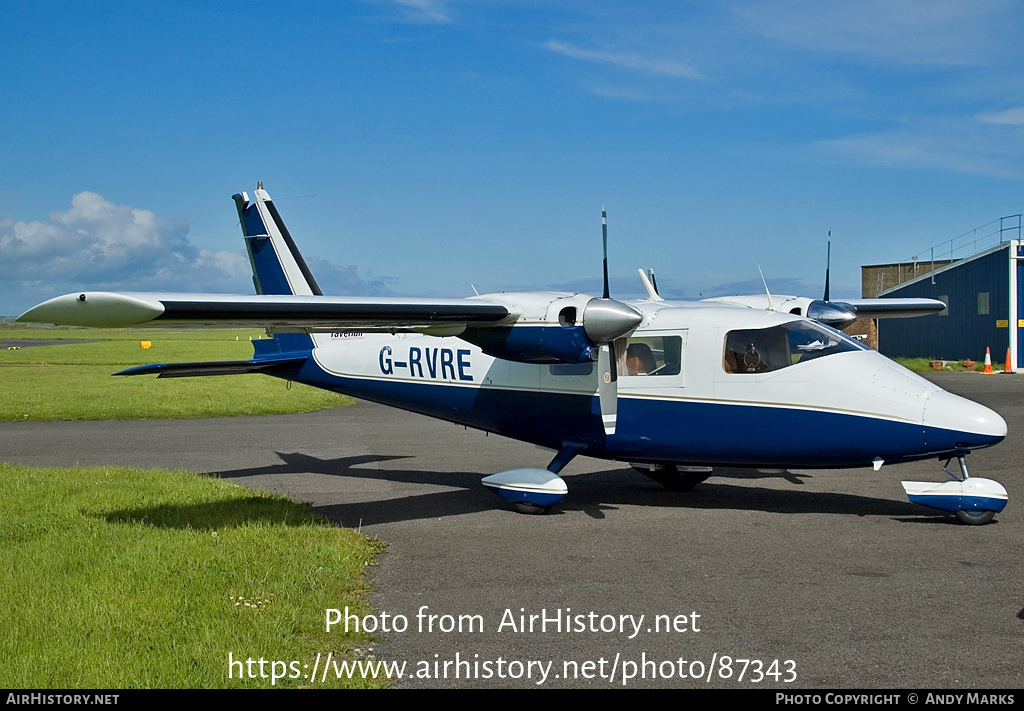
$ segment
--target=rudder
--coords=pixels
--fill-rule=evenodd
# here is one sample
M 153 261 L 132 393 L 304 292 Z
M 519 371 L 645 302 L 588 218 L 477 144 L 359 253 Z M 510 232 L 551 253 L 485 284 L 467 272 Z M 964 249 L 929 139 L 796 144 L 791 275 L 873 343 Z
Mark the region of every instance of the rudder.
M 253 273 L 253 280 L 257 294 L 276 295 L 322 295 L 321 291 L 295 244 L 272 200 L 260 182 L 254 194 L 256 201 L 250 202 L 247 193 L 243 192 L 232 196 L 237 208 Z

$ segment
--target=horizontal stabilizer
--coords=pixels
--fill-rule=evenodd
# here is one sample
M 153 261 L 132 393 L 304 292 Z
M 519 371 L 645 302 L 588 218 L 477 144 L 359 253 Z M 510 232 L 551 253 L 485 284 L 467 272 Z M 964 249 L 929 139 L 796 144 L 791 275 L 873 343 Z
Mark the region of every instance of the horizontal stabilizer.
M 231 375 L 251 373 L 266 373 L 281 369 L 301 367 L 308 358 L 304 356 L 269 360 L 218 361 L 159 364 L 152 364 L 134 367 L 113 374 L 124 376 L 156 374 L 160 378 L 211 376 L 216 375 Z

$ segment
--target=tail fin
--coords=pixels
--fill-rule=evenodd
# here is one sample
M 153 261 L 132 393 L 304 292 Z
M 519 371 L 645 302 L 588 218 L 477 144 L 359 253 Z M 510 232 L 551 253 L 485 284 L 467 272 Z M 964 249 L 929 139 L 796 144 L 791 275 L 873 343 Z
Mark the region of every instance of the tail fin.
M 323 295 L 307 265 L 298 250 L 271 198 L 260 182 L 255 192 L 255 201 L 250 204 L 248 195 L 244 192 L 232 196 L 238 211 L 253 272 L 253 280 L 257 294 L 280 295 Z

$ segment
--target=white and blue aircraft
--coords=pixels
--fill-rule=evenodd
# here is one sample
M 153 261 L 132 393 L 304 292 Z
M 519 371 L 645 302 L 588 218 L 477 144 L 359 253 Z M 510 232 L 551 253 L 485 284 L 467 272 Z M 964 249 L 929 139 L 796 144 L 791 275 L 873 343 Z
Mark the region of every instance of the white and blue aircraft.
M 253 272 L 257 295 L 83 292 L 57 297 L 26 311 L 18 320 L 95 327 L 210 325 L 265 326 L 271 339 L 254 341 L 254 356 L 250 360 L 144 365 L 116 374 L 170 377 L 262 373 L 351 395 L 539 445 L 557 452 L 548 467 L 515 469 L 485 477 L 482 482 L 525 513 L 544 513 L 568 494 L 559 473 L 577 454 L 631 463 L 671 489 L 690 490 L 719 466 L 783 469 L 864 467 L 932 458 L 959 460 L 960 475 L 947 482 L 902 482 L 912 501 L 956 514 L 964 524 L 985 524 L 1007 504 L 1006 490 L 995 481 L 969 476 L 965 457 L 970 451 L 999 443 L 1007 433 L 1005 421 L 990 409 L 947 392 L 812 317 L 840 322 L 850 316 L 850 308 L 805 299 L 788 311 L 777 309 L 771 296 L 745 304 L 744 297 L 696 302 L 665 302 L 642 271 L 649 298 L 625 303 L 609 298 L 606 258 L 604 295 L 545 292 L 492 294 L 461 299 L 324 297 L 261 182 L 252 201 L 245 192 L 234 195 Z M 882 308 L 907 310 L 906 304 L 889 303 Z M 927 313 L 936 303 L 917 304 Z

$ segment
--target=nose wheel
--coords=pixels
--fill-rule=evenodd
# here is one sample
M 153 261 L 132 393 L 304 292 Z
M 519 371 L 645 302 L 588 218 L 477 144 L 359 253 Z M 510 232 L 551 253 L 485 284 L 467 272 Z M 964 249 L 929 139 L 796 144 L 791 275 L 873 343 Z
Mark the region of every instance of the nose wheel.
M 1007 492 L 1001 484 L 992 480 L 978 477 L 970 477 L 967 467 L 965 454 L 960 452 L 957 456 L 961 477 L 949 470 L 948 466 L 952 458 L 947 461 L 944 470 L 954 480 L 940 483 L 904 481 L 902 484 L 911 502 L 953 513 L 961 523 L 969 525 L 982 525 L 990 523 L 998 512 L 1002 511 L 1007 502 Z
M 990 523 L 994 519 L 995 511 L 991 510 L 975 510 L 961 509 L 955 513 L 957 519 L 961 522 L 968 525 L 982 525 Z

